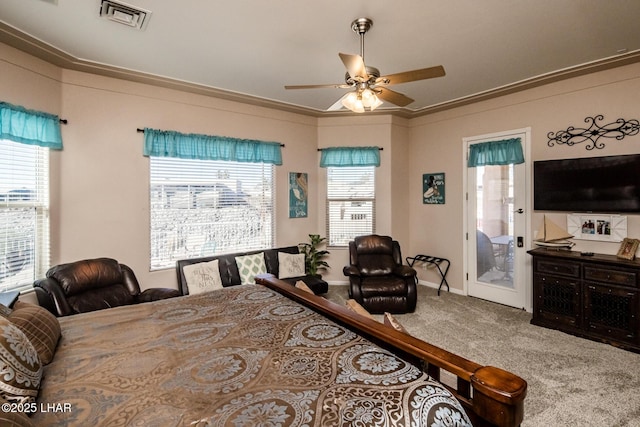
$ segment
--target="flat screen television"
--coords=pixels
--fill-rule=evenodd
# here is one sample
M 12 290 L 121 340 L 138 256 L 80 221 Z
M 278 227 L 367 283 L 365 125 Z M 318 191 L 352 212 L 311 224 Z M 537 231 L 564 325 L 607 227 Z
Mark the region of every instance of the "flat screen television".
M 624 155 L 541 161 L 534 161 L 534 210 L 552 211 L 608 213 L 640 213 L 640 155 Z

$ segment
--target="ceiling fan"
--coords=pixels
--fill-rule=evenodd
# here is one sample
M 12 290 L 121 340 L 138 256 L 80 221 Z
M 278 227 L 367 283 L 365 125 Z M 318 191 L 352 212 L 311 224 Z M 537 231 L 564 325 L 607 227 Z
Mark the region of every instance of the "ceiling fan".
M 346 94 L 330 107 L 327 111 L 340 110 L 343 106 L 355 112 L 373 111 L 385 101 L 401 107 L 406 106 L 415 101 L 405 95 L 387 88 L 390 85 L 445 76 L 444 66 L 437 66 L 381 76 L 377 68 L 364 65 L 364 35 L 373 26 L 373 21 L 368 18 L 360 18 L 353 21 L 351 25 L 352 30 L 360 35 L 360 55 L 338 53 L 347 70 L 344 84 L 296 85 L 286 85 L 285 89 L 343 88 L 350 88 L 355 89 Z

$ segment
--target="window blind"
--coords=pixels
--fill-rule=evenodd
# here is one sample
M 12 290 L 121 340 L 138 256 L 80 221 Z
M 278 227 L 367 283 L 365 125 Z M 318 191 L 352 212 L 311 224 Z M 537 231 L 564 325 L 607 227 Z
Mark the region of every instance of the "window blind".
M 31 289 L 35 279 L 44 277 L 50 261 L 49 222 L 49 150 L 35 145 L 28 145 L 7 140 L 0 140 L 0 291 Z
M 150 161 L 150 269 L 175 268 L 175 261 L 182 259 L 274 247 L 274 214 L 273 210 L 274 176 L 274 166 L 270 164 L 206 160 L 183 159 L 151 156 Z
M 327 233 L 329 246 L 346 246 L 355 236 L 371 234 L 375 232 L 375 166 L 366 166 L 364 167 L 327 167 Z

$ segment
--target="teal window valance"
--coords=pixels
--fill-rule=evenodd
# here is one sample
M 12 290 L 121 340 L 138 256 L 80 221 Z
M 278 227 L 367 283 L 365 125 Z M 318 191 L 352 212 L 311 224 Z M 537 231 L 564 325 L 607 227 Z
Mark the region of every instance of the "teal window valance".
M 332 147 L 321 149 L 321 154 L 320 167 L 342 167 L 365 166 L 380 166 L 380 147 Z
M 5 139 L 20 143 L 59 150 L 63 149 L 59 117 L 52 114 L 31 110 L 0 101 L 0 139 Z
M 524 163 L 524 158 L 520 137 L 510 139 L 473 144 L 470 146 L 468 163 L 468 167 L 472 167 L 494 165 L 503 165 Z
M 184 134 L 173 131 L 166 131 L 144 128 L 144 155 L 147 156 L 205 160 L 218 160 L 255 163 L 267 163 L 277 165 L 282 165 L 281 144 L 276 142 L 270 142 L 197 134 Z

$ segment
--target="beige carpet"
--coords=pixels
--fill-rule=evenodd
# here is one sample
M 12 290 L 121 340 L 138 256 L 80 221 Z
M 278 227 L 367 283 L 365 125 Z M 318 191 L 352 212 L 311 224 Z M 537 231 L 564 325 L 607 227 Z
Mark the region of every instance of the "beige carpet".
M 395 316 L 411 333 L 430 343 L 484 365 L 493 365 L 513 372 L 528 381 L 528 393 L 525 403 L 525 417 L 522 426 L 640 426 L 640 355 L 610 346 L 529 324 L 531 313 L 477 299 L 444 292 L 438 297 L 435 289 L 419 285 L 417 309 L 415 313 Z M 347 286 L 332 285 L 326 297 L 341 304 L 347 299 Z

